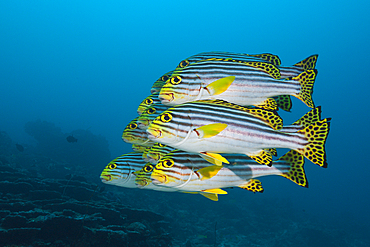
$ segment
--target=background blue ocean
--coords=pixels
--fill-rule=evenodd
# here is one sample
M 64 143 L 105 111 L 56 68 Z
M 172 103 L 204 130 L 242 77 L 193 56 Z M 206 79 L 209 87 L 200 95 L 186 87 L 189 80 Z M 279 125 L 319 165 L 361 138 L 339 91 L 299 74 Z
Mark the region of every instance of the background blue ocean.
M 71 133 L 77 129 L 88 130 L 95 135 L 104 137 L 109 143 L 110 157 L 100 164 L 102 170 L 111 159 L 131 151 L 131 145 L 123 142 L 120 135 L 130 120 L 137 116 L 137 107 L 142 100 L 149 95 L 152 83 L 165 73 L 175 68 L 180 61 L 192 55 L 207 51 L 225 51 L 255 54 L 268 52 L 279 55 L 284 66 L 289 66 L 313 54 L 320 54 L 316 67 L 319 72 L 314 87 L 313 99 L 317 106 L 322 106 L 322 117 L 332 117 L 331 129 L 326 145 L 328 168 L 324 169 L 306 161 L 305 168 L 310 188 L 302 188 L 283 178 L 273 176 L 260 178 L 265 190 L 261 195 L 238 189 L 229 190 L 229 195 L 221 196 L 218 203 L 197 195 L 121 189 L 125 193 L 131 193 L 130 203 L 138 208 L 149 208 L 146 196 L 154 208 L 159 209 L 165 199 L 167 207 L 173 201 L 182 201 L 181 210 L 190 210 L 193 217 L 205 217 L 211 225 L 229 217 L 244 217 L 246 209 L 255 215 L 259 221 L 268 221 L 269 212 L 281 213 L 284 218 L 295 217 L 317 223 L 311 228 L 318 229 L 324 225 L 336 231 L 335 239 L 353 237 L 356 241 L 353 246 L 369 243 L 365 236 L 369 229 L 370 186 L 368 181 L 370 168 L 368 158 L 369 123 L 368 96 L 370 83 L 368 73 L 370 66 L 369 58 L 370 22 L 368 1 L 226 1 L 134 1 L 23 1 L 13 0 L 0 2 L 0 130 L 8 133 L 14 143 L 19 143 L 27 148 L 36 145 L 36 140 L 25 132 L 25 124 L 30 121 L 45 121 L 55 124 L 64 133 Z M 292 111 L 288 113 L 279 111 L 285 123 L 293 122 L 310 109 L 294 97 Z M 243 232 L 229 231 L 230 239 L 247 233 L 248 227 Z M 328 246 L 331 240 L 326 239 L 321 246 Z M 257 229 L 261 231 L 272 231 L 275 229 Z M 295 246 L 293 241 L 285 246 Z M 217 228 L 227 227 L 218 223 Z M 168 207 L 176 212 L 176 208 Z

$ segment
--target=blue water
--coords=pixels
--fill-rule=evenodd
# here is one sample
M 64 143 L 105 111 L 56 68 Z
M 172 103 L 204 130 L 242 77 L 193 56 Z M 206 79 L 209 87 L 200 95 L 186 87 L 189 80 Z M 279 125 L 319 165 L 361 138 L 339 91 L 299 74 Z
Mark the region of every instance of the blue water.
M 251 199 L 276 201 L 272 206 L 279 206 L 279 201 L 288 202 L 299 216 L 314 215 L 325 224 L 334 225 L 350 234 L 356 234 L 360 229 L 365 232 L 369 230 L 370 215 L 368 211 L 370 200 L 368 149 L 366 142 L 370 138 L 368 127 L 369 58 L 370 22 L 368 11 L 370 4 L 366 1 L 228 1 L 190 1 L 24 1 L 13 0 L 0 2 L 0 130 L 8 133 L 15 142 L 31 145 L 36 141 L 24 131 L 24 125 L 30 121 L 43 120 L 55 123 L 65 134 L 77 129 L 86 129 L 107 139 L 112 159 L 131 150 L 131 145 L 122 142 L 121 135 L 126 124 L 135 117 L 138 104 L 149 94 L 152 83 L 165 73 L 175 68 L 181 60 L 200 52 L 211 51 L 228 51 L 254 54 L 268 52 L 279 55 L 284 66 L 291 65 L 313 54 L 319 54 L 316 68 L 319 72 L 314 88 L 314 103 L 322 106 L 322 117 L 332 117 L 331 130 L 326 144 L 328 168 L 324 169 L 307 161 L 306 170 L 310 188 L 302 188 L 280 177 L 267 177 L 261 179 L 266 192 L 259 196 L 236 188 L 221 200 L 233 202 L 225 205 L 198 199 L 195 203 L 206 203 L 207 207 L 213 207 L 238 214 L 243 205 L 253 208 L 249 203 Z M 309 110 L 301 101 L 294 99 L 292 113 L 280 113 L 286 123 L 293 122 Z M 190 198 L 194 195 L 182 195 Z

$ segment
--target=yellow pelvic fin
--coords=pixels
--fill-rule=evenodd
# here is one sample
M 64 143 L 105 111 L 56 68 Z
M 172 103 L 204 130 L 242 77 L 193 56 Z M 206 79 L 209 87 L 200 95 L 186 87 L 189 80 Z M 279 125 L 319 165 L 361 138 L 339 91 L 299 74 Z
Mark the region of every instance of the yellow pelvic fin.
M 256 155 L 250 156 L 251 158 L 260 164 L 264 164 L 268 166 L 271 166 L 272 164 L 272 154 L 268 151 L 262 150 L 261 152 Z
M 290 150 L 290 151 L 285 154 L 285 155 L 278 159 L 280 161 L 284 161 L 291 165 L 291 166 L 288 172 L 282 174 L 281 176 L 285 177 L 286 178 L 303 187 L 308 187 L 308 183 L 305 172 L 304 167 L 304 158 L 301 154 L 294 150 Z
M 299 62 L 294 65 L 295 67 L 299 67 L 303 69 L 304 71 L 308 70 L 312 70 L 315 69 L 316 64 L 318 57 L 317 53 L 316 55 L 313 55 Z
M 216 124 L 211 124 L 205 125 L 201 127 L 195 129 L 195 131 L 200 139 L 203 138 L 209 138 L 217 135 L 227 127 L 227 124 L 219 123 L 214 123 Z
M 213 164 L 218 166 L 222 166 L 222 163 L 226 163 L 229 164 L 229 161 L 221 155 L 216 153 L 202 152 L 201 151 L 200 156 L 209 162 Z
M 207 86 L 205 88 L 209 93 L 211 95 L 218 95 L 226 91 L 234 80 L 235 80 L 235 76 L 227 76 L 229 77 L 222 78 L 215 81 L 211 83 Z
M 283 126 L 283 121 L 281 117 L 275 112 L 257 108 L 253 108 L 249 109 L 246 108 L 245 111 L 250 113 L 254 115 L 267 123 L 272 128 L 275 130 L 280 130 Z
M 199 194 L 213 201 L 218 201 L 218 196 L 217 194 L 205 193 L 200 192 Z
M 274 111 L 278 110 L 278 106 L 276 100 L 272 98 L 269 98 L 267 99 L 263 102 L 260 104 L 254 106 L 267 110 Z
M 327 167 L 325 148 L 325 143 L 329 132 L 330 122 L 331 118 L 327 118 L 317 122 L 303 129 L 298 131 L 297 133 L 303 133 L 308 142 L 308 144 L 302 149 L 295 150 L 303 155 L 313 163 L 325 168 Z
M 315 69 L 313 70 L 308 70 L 303 72 L 297 76 L 292 78 L 292 80 L 295 80 L 300 82 L 301 87 L 300 91 L 297 95 L 293 95 L 296 97 L 301 100 L 308 106 L 312 108 L 314 108 L 315 107 L 312 99 L 313 87 L 317 74 L 317 70 Z
M 273 98 L 276 100 L 278 108 L 279 108 L 285 111 L 290 112 L 290 111 L 292 107 L 292 103 L 291 99 L 289 95 L 281 95 Z
M 215 165 L 213 166 L 205 167 L 198 170 L 197 172 L 201 174 L 202 176 L 201 180 L 204 180 L 209 179 L 216 175 L 223 166 Z
M 261 54 L 253 54 L 255 55 L 248 54 L 248 56 L 250 56 L 260 58 L 273 64 L 274 65 L 280 66 L 281 65 L 281 61 L 279 57 L 276 55 L 268 53 L 263 53 Z
M 262 193 L 264 190 L 260 181 L 256 179 L 250 179 L 248 182 L 238 187 L 240 187 L 240 188 L 254 192 L 258 192 Z
M 318 121 L 320 121 L 321 117 L 321 106 L 318 106 L 307 113 L 291 125 L 300 125 L 304 127 L 306 127 Z
M 203 193 L 207 193 L 218 194 L 228 194 L 227 192 L 221 189 L 209 189 L 205 190 L 202 190 Z

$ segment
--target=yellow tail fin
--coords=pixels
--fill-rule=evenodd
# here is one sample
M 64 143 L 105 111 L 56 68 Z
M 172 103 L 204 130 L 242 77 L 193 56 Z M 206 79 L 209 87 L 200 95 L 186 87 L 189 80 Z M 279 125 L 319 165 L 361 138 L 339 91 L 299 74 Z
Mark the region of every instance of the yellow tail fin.
M 301 154 L 294 150 L 290 150 L 289 152 L 284 155 L 280 158 L 278 160 L 287 162 L 287 163 L 291 165 L 291 166 L 288 172 L 281 175 L 282 176 L 286 178 L 303 187 L 308 187 L 308 183 L 305 172 L 304 167 L 304 158 Z
M 299 94 L 294 96 L 301 100 L 308 106 L 312 108 L 314 108 L 314 104 L 312 99 L 313 87 L 317 74 L 317 70 L 315 69 L 313 70 L 308 70 L 303 72 L 297 76 L 292 78 L 292 80 L 295 80 L 300 82 L 301 88 Z
M 312 70 L 315 69 L 316 64 L 318 57 L 317 53 L 316 55 L 313 55 L 299 62 L 294 65 L 295 67 L 299 67 L 303 69 L 304 71 L 308 70 Z

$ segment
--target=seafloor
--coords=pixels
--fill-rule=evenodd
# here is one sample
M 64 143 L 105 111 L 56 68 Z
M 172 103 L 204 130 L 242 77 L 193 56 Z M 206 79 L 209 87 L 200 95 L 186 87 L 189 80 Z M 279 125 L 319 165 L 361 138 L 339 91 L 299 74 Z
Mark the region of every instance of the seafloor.
M 31 247 L 52 246 L 124 246 L 157 247 L 176 246 L 187 247 L 196 246 L 203 247 L 288 246 L 370 246 L 370 242 L 366 231 L 362 230 L 362 226 L 353 222 L 353 226 L 344 227 L 334 221 L 329 222 L 304 212 L 294 210 L 286 200 L 278 201 L 261 197 L 247 205 L 242 205 L 231 198 L 222 197 L 219 202 L 213 202 L 198 195 L 194 195 L 148 191 L 136 189 L 127 189 L 104 185 L 98 179 L 97 169 L 81 163 L 73 168 L 69 162 L 57 155 L 48 155 L 35 148 L 26 146 L 19 150 L 6 133 L 1 131 L 0 150 L 0 246 L 27 246 Z M 101 164 L 101 171 L 106 164 Z

